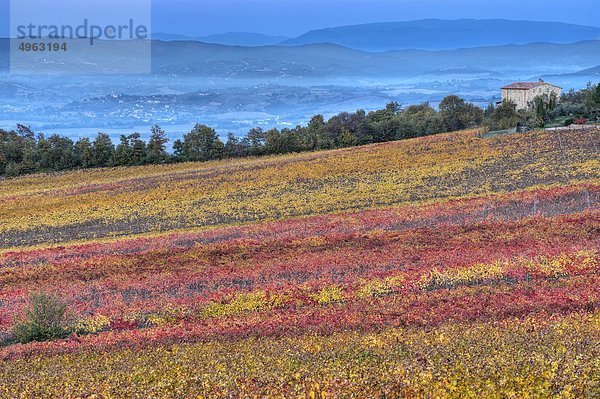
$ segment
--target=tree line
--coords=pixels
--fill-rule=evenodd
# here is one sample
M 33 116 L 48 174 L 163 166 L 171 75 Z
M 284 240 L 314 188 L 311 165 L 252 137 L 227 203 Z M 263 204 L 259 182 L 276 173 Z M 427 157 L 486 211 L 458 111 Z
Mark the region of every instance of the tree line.
M 32 173 L 119 166 L 132 166 L 180 162 L 217 160 L 221 159 L 271 155 L 341 148 L 413 138 L 483 126 L 489 129 L 504 129 L 528 122 L 538 111 L 535 106 L 544 107 L 542 122 L 551 117 L 561 114 L 588 116 L 600 108 L 600 86 L 589 86 L 584 91 L 566 93 L 559 104 L 533 104 L 531 110 L 525 112 L 517 111 L 513 104 L 505 103 L 497 107 L 492 104 L 484 110 L 454 95 L 444 98 L 437 109 L 426 103 L 404 107 L 395 102 L 388 103 L 385 108 L 369 112 L 361 110 L 352 113 L 342 112 L 327 120 L 321 115 L 314 115 L 307 125 L 290 128 L 264 130 L 260 128 L 252 128 L 242 138 L 230 133 L 225 141 L 221 140 L 214 129 L 206 125 L 198 124 L 188 133 L 173 142 L 173 152 L 167 150 L 169 141 L 164 130 L 157 125 L 151 128 L 149 141 L 142 140 L 140 133 L 121 135 L 119 142 L 115 144 L 107 134 L 99 133 L 94 139 L 82 138 L 76 141 L 56 134 L 47 137 L 42 134 L 35 134 L 28 126 L 20 125 L 13 131 L 0 130 L 0 176 L 11 177 Z

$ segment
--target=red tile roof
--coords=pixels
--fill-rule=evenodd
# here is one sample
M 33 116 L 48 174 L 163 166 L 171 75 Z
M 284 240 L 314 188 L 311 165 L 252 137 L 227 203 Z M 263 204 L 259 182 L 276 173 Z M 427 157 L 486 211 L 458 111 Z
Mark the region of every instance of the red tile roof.
M 541 86 L 547 84 L 544 82 L 516 82 L 502 88 L 503 89 L 527 90 L 532 89 L 536 87 Z
M 502 88 L 503 89 L 522 90 L 526 90 L 533 89 L 533 88 L 545 85 L 551 86 L 559 89 L 563 89 L 561 87 L 551 84 L 542 80 L 541 80 L 537 82 L 516 82 Z

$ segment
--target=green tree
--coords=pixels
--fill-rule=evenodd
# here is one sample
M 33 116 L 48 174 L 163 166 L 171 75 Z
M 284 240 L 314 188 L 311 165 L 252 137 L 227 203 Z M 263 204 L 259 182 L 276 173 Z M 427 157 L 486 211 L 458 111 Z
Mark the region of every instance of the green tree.
M 451 95 L 444 98 L 440 104 L 439 107 L 443 121 L 448 131 L 456 131 L 474 127 L 478 125 L 482 122 L 484 113 L 482 109 L 472 104 L 466 102 L 461 98 L 455 95 Z
M 412 105 L 406 108 L 398 117 L 399 121 L 396 133 L 395 140 L 401 140 L 405 139 L 425 136 L 440 133 L 446 130 L 443 119 L 439 113 L 427 103 Z
M 23 148 L 23 156 L 22 160 L 19 164 L 19 174 L 26 174 L 35 173 L 39 171 L 38 165 L 39 159 L 35 146 L 35 140 L 32 144 L 27 143 Z
M 243 141 L 244 146 L 248 147 L 249 155 L 254 156 L 259 156 L 264 155 L 265 151 L 266 134 L 261 127 L 249 130 L 246 136 Z
M 71 139 L 54 134 L 47 139 L 45 139 L 43 135 L 39 135 L 37 147 L 37 169 L 44 171 L 66 170 L 74 168 L 76 165 L 76 160 L 73 141 Z
M 8 137 L 8 132 L 4 131 L 5 130 L 0 129 L 0 176 L 4 175 L 6 166 L 7 166 L 7 161 L 5 153 L 4 145 L 6 140 L 7 135 Z
M 141 138 L 140 134 L 136 132 L 128 136 L 124 135 L 120 135 L 120 142 L 117 146 L 114 155 L 114 165 L 121 166 L 127 166 L 142 165 L 146 162 L 147 156 L 147 145 Z
M 365 144 L 373 142 L 373 138 L 370 123 L 373 122 L 369 118 L 364 110 L 359 110 L 353 113 L 343 112 L 334 116 L 328 120 L 326 125 L 329 135 L 335 142 L 336 146 L 340 146 L 340 137 L 344 129 L 346 129 L 356 136 L 358 143 L 356 144 Z
M 297 152 L 301 151 L 300 141 L 300 137 L 302 133 L 302 127 L 298 126 L 292 129 L 287 128 L 282 130 L 280 135 L 281 139 L 281 144 L 282 148 L 284 148 L 286 153 Z
M 13 132 L 9 132 L 4 136 L 3 151 L 3 156 L 5 165 L 5 175 L 12 177 L 24 174 L 38 172 L 38 156 L 37 143 L 33 131 L 24 125 L 17 125 L 17 130 Z
M 517 111 L 516 106 L 512 101 L 504 100 L 500 106 L 496 107 L 486 122 L 488 129 L 493 130 L 502 130 L 515 128 L 520 122 L 524 119 L 522 115 Z
M 319 150 L 333 148 L 334 146 L 334 142 L 330 136 L 326 127 L 323 115 L 314 115 L 311 119 L 307 127 L 303 130 L 303 134 L 301 137 L 301 141 L 302 145 L 305 150 Z
M 546 121 L 547 109 L 546 104 L 542 96 L 538 96 L 533 99 L 531 107 L 532 116 L 531 114 L 530 124 L 535 127 L 541 128 L 545 128 Z
M 4 174 L 7 177 L 16 177 L 20 175 L 21 174 L 21 170 L 19 164 L 13 161 L 11 161 L 7 163 L 5 167 Z
M 544 128 L 546 124 L 549 120 L 550 111 L 554 110 L 557 104 L 557 97 L 553 94 L 551 96 L 543 95 L 537 96 L 530 102 L 529 107 L 529 120 L 528 124 L 534 127 L 540 128 Z
M 211 158 L 209 159 L 216 160 L 220 160 L 224 158 L 225 146 L 223 142 L 218 138 L 213 142 L 213 144 L 211 150 Z
M 148 153 L 147 162 L 154 164 L 163 163 L 168 160 L 168 154 L 166 150 L 166 145 L 169 141 L 164 130 L 161 129 L 159 125 L 154 125 L 151 129 L 151 133 L 150 138 L 148 144 Z
M 247 156 L 249 154 L 248 141 L 246 140 L 242 141 L 236 136 L 230 132 L 227 136 L 227 140 L 224 147 L 224 157 L 229 158 L 234 158 Z
M 487 108 L 485 109 L 484 114 L 484 118 L 490 118 L 494 111 L 495 111 L 495 107 L 493 103 L 489 103 Z
M 600 84 L 594 85 L 590 83 L 586 91 L 586 98 L 585 103 L 590 115 L 596 118 L 600 115 Z
M 358 139 L 348 128 L 344 127 L 341 132 L 339 139 L 340 146 L 345 148 L 346 147 L 352 147 L 357 145 L 358 143 Z
M 374 111 L 370 112 L 367 116 L 369 122 L 368 127 L 370 139 L 371 142 L 384 142 L 394 140 L 398 130 L 400 123 L 399 119 L 397 117 L 402 111 L 402 107 L 396 102 L 389 102 L 384 109 Z
M 176 139 L 173 144 L 173 160 L 177 162 L 185 161 L 184 154 L 183 141 L 180 139 Z
M 93 143 L 92 150 L 92 158 L 93 160 L 92 165 L 95 167 L 101 167 L 110 166 L 112 162 L 114 155 L 115 149 L 114 145 L 112 141 L 108 135 L 104 133 L 98 133 Z
M 145 141 L 141 139 L 141 134 L 136 132 L 129 136 L 131 147 L 131 158 L 130 165 L 144 165 L 148 157 L 148 146 Z
M 85 169 L 90 168 L 94 166 L 93 146 L 89 138 L 81 138 L 75 143 L 74 147 L 74 151 L 76 162 L 76 164 Z
M 269 129 L 265 134 L 265 153 L 270 155 L 271 154 L 282 154 L 287 152 L 282 141 L 281 134 L 278 129 Z
M 184 136 L 181 149 L 182 157 L 187 161 L 206 161 L 219 158 L 223 156 L 224 146 L 220 141 L 215 130 L 205 125 L 197 124 L 192 131 Z
M 120 135 L 120 143 L 117 145 L 114 153 L 113 164 L 117 166 L 125 166 L 131 164 L 132 156 L 132 146 L 130 140 L 130 136 L 124 135 Z
M 35 134 L 31 128 L 27 126 L 21 124 L 17 124 L 17 134 L 25 140 L 32 142 L 36 141 L 35 140 Z

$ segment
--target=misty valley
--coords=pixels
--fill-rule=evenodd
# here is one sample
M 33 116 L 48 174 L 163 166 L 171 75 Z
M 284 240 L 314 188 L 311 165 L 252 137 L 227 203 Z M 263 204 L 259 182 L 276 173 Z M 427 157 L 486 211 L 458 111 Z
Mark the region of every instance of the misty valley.
M 599 76 L 600 52 L 599 29 L 549 23 L 528 30 L 523 28 L 519 39 L 509 35 L 502 41 L 490 32 L 517 21 L 458 21 L 421 21 L 419 25 L 429 33 L 420 36 L 421 41 L 409 35 L 402 40 L 418 23 L 398 23 L 395 30 L 387 24 L 361 25 L 352 28 L 318 31 L 279 43 L 259 46 L 202 42 L 177 36 L 171 41 L 168 35 L 156 35 L 152 43 L 152 75 L 27 75 L 9 74 L 9 39 L 0 39 L 0 74 L 0 128 L 11 129 L 18 123 L 26 124 L 36 131 L 64 134 L 73 138 L 93 135 L 102 129 L 116 139 L 120 134 L 135 131 L 147 136 L 151 125 L 159 123 L 174 137 L 189 130 L 196 122 L 214 126 L 223 137 L 228 132 L 242 134 L 252 127 L 289 127 L 305 122 L 315 113 L 330 116 L 342 111 L 369 110 L 380 108 L 392 100 L 404 105 L 428 102 L 435 106 L 447 95 L 454 94 L 482 107 L 500 99 L 502 86 L 513 81 L 547 79 L 565 90 L 581 88 Z M 361 32 L 383 47 L 374 49 L 367 42 L 358 40 Z M 444 30 L 456 33 L 437 42 L 433 39 Z M 108 53 L 98 56 L 113 57 L 115 65 L 121 62 L 117 55 Z M 558 34 L 562 34 L 563 42 L 550 43 Z M 564 40 L 580 40 L 572 44 Z M 495 39 L 486 41 L 486 34 Z M 247 39 L 257 41 L 253 35 Z

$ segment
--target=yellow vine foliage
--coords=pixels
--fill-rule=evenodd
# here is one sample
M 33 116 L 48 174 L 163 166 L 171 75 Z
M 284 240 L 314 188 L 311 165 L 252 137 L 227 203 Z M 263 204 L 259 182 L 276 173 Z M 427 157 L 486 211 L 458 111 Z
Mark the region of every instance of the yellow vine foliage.
M 71 241 L 255 222 L 342 211 L 473 196 L 543 186 L 581 182 L 597 182 L 600 178 L 597 157 L 591 143 L 599 132 L 582 135 L 575 132 L 563 132 L 561 149 L 553 132 L 537 132 L 486 139 L 478 138 L 474 130 L 351 149 L 263 158 L 75 172 L 46 176 L 33 176 L 0 182 L 0 248 L 56 242 L 63 243 Z
M 202 309 L 202 315 L 205 317 L 223 317 L 235 315 L 247 312 L 260 311 L 276 308 L 282 305 L 282 298 L 274 295 L 270 295 L 263 291 L 260 290 L 255 292 L 243 293 L 235 295 L 231 301 L 227 303 L 223 303 L 213 302 Z
M 102 315 L 99 315 L 91 317 L 77 320 L 73 328 L 74 332 L 80 335 L 97 334 L 103 331 L 109 327 L 111 323 L 111 321 L 109 317 Z
M 361 285 L 357 293 L 357 298 L 362 299 L 373 297 L 378 297 L 383 296 L 390 295 L 394 293 L 396 289 L 402 287 L 404 280 L 404 276 L 396 276 L 383 279 L 362 280 Z
M 470 285 L 495 281 L 510 277 L 510 273 L 516 266 L 520 266 L 529 273 L 538 273 L 545 277 L 554 278 L 566 277 L 570 274 L 577 274 L 589 271 L 597 272 L 598 266 L 598 255 L 596 250 L 583 250 L 572 253 L 563 253 L 556 256 L 540 256 L 533 258 L 521 258 L 514 262 L 506 261 L 497 261 L 491 264 L 477 264 L 469 267 L 443 270 L 434 269 L 421 277 L 417 284 L 420 289 L 450 288 L 462 285 Z
M 345 299 L 345 295 L 343 287 L 335 285 L 322 288 L 318 293 L 311 294 L 311 298 L 318 302 L 321 305 L 328 305 L 334 303 L 342 303 Z
M 598 266 L 598 256 L 596 250 L 583 250 L 572 255 L 568 254 L 563 254 L 553 257 L 547 257 L 543 256 L 532 259 L 523 260 L 523 266 L 529 271 L 533 273 L 540 273 L 549 277 L 557 278 L 567 276 L 570 269 L 579 272 L 590 270 L 596 270 Z
M 174 345 L 140 349 L 124 349 L 98 353 L 93 351 L 47 357 L 37 357 L 0 362 L 0 398 L 11 398 L 16 391 L 25 399 L 57 397 L 139 398 L 142 391 L 145 397 L 180 399 L 225 397 L 296 398 L 372 398 L 376 397 L 447 398 L 551 398 L 574 399 L 597 397 L 600 360 L 600 313 L 586 315 L 576 314 L 548 319 L 511 319 L 501 322 L 463 324 L 453 323 L 431 329 L 401 328 L 370 332 L 352 331 L 321 335 L 307 335 L 288 337 L 255 337 L 245 339 Z

